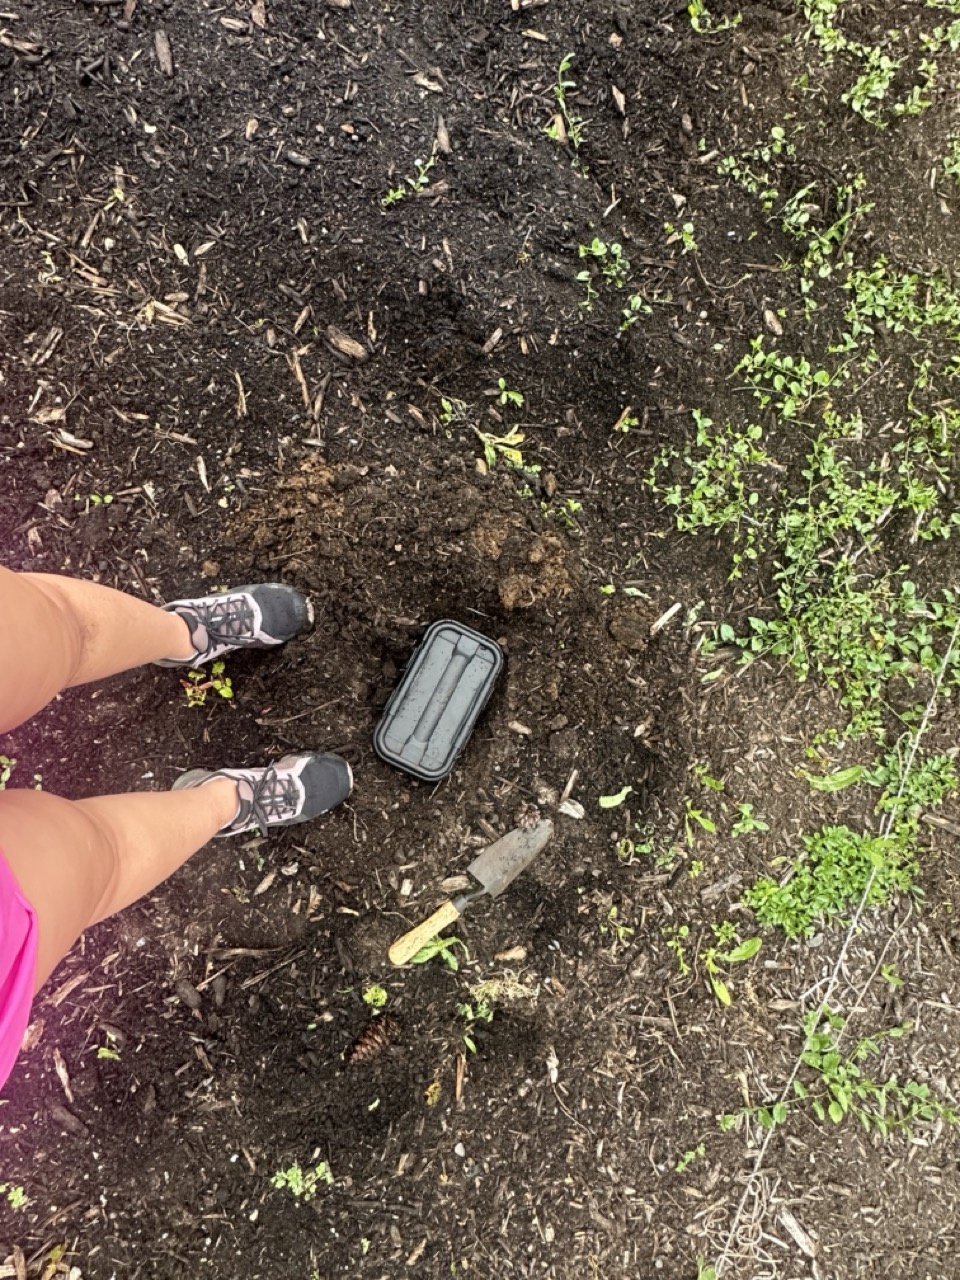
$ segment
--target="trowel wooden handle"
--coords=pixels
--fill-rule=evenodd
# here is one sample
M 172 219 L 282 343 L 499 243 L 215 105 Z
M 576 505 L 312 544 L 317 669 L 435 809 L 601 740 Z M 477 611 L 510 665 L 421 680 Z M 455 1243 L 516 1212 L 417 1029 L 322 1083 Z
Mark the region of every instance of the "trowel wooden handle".
M 391 946 L 388 953 L 390 961 L 397 966 L 404 965 L 431 940 L 439 934 L 445 927 L 458 919 L 460 914 L 453 902 L 448 900 L 441 905 L 430 917 L 395 941 Z

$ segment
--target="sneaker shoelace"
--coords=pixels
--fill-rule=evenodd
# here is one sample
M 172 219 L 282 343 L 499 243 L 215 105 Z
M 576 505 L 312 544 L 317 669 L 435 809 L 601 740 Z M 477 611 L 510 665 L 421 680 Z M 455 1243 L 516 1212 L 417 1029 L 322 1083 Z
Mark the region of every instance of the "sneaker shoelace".
M 219 645 L 235 645 L 237 641 L 252 636 L 255 631 L 256 621 L 252 604 L 246 596 L 237 595 L 212 603 L 198 602 L 190 606 L 193 615 L 206 632 L 208 640 L 204 653 Z
M 259 780 L 245 779 L 252 788 L 252 797 L 248 802 L 252 816 L 262 835 L 266 836 L 268 825 L 272 822 L 279 822 L 298 815 L 300 809 L 301 791 L 295 779 L 289 774 L 282 776 L 273 768 L 267 768 Z

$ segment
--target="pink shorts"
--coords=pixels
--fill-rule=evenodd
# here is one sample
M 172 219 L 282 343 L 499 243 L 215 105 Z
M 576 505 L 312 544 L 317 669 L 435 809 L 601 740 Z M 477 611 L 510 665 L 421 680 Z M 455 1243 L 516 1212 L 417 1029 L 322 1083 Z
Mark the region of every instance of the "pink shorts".
M 0 849 L 0 1089 L 4 1085 L 15 1063 L 28 1022 L 34 989 L 38 944 L 37 923 L 34 911 L 23 895 Z

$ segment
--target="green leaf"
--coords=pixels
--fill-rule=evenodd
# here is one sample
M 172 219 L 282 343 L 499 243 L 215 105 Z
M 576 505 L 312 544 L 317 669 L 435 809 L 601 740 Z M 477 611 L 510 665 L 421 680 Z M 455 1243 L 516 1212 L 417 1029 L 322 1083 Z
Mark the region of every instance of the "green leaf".
M 618 807 L 624 802 L 628 795 L 632 793 L 634 789 L 631 785 L 626 785 L 617 794 L 606 795 L 600 796 L 598 802 L 601 809 L 610 809 Z
M 829 1104 L 828 1113 L 831 1119 L 835 1124 L 839 1124 L 842 1120 L 845 1114 L 844 1109 L 840 1102 L 834 1100 Z
M 863 765 L 854 765 L 825 776 L 812 775 L 803 770 L 803 774 L 812 790 L 823 792 L 834 792 L 842 790 L 859 782 L 867 771 Z
M 773 1121 L 777 1124 L 781 1124 L 785 1122 L 787 1118 L 788 1110 L 786 1102 L 781 1101 L 775 1104 L 772 1110 Z
M 732 998 L 726 984 L 719 977 L 711 975 L 710 980 L 711 986 L 715 995 L 721 1004 L 729 1007 L 732 1003 Z
M 721 960 L 729 964 L 742 962 L 753 958 L 761 948 L 762 942 L 758 936 L 744 941 L 731 951 L 719 956 Z

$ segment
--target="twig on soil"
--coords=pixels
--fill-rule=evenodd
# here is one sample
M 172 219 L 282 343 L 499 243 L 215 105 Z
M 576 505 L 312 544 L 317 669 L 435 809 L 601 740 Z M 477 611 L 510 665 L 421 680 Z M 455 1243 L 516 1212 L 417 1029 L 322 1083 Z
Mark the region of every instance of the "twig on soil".
M 757 1196 L 756 1187 L 770 1143 L 776 1130 L 774 1126 L 767 1130 L 749 1174 L 721 1252 L 715 1266 L 716 1280 L 721 1280 L 731 1258 L 731 1251 L 750 1196 Z M 953 628 L 935 683 L 912 741 L 905 767 L 902 771 L 895 799 L 900 799 L 911 772 L 918 748 L 936 704 L 943 679 L 960 633 L 960 619 Z M 840 978 L 849 948 L 857 929 L 876 877 L 878 866 L 873 866 L 851 921 L 846 931 L 835 963 L 828 979 L 826 990 L 817 1008 L 815 1023 L 822 1018 Z M 803 1062 L 807 1042 L 796 1059 L 778 1098 L 778 1103 L 786 1102 Z M 880 826 L 880 836 L 888 836 L 898 809 L 894 803 Z M 857 1000 L 862 999 L 874 975 L 872 974 Z

